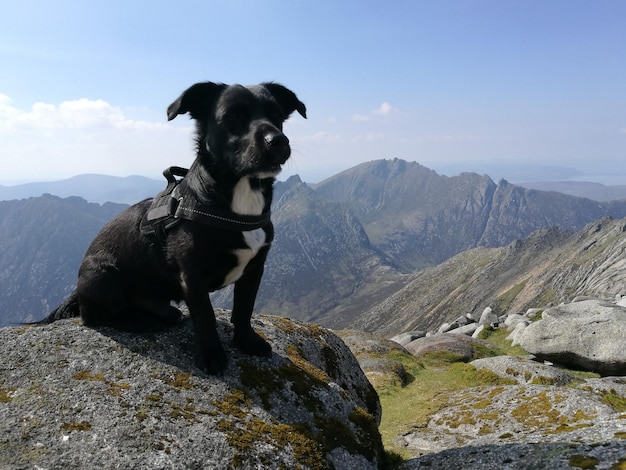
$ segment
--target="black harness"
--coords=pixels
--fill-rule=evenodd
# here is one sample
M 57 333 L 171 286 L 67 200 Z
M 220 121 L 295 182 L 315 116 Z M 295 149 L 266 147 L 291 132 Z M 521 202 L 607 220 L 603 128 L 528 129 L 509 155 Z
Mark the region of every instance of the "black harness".
M 183 220 L 188 220 L 222 229 L 236 231 L 250 231 L 264 227 L 270 223 L 270 211 L 265 212 L 258 216 L 244 215 L 237 214 L 231 211 L 224 211 L 208 205 L 198 203 L 192 196 L 183 192 L 178 184 L 186 176 L 188 169 L 172 166 L 162 172 L 168 182 L 167 187 L 154 198 L 152 203 L 142 220 L 140 226 L 141 233 L 156 240 L 163 246 L 168 231 L 177 225 Z

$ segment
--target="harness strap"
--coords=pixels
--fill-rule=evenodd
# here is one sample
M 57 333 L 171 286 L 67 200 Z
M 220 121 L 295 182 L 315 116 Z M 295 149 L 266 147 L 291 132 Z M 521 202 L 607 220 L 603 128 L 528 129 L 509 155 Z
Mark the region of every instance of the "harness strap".
M 180 182 L 186 175 L 188 170 L 180 167 L 169 167 L 163 173 L 168 182 L 167 188 L 156 196 L 140 225 L 141 234 L 155 238 L 162 245 L 165 241 L 167 232 L 183 220 L 188 220 L 222 229 L 237 231 L 250 231 L 264 227 L 270 223 L 270 210 L 257 216 L 237 214 L 231 211 L 225 211 L 206 205 L 199 204 L 191 198 L 180 194 Z M 176 175 L 182 178 L 177 180 Z

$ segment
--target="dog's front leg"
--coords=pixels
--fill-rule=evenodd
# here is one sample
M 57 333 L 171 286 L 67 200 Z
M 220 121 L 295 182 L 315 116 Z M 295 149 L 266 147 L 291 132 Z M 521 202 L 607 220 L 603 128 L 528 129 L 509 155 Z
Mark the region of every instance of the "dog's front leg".
M 233 308 L 231 320 L 234 326 L 234 342 L 237 347 L 247 354 L 259 356 L 270 356 L 272 350 L 271 345 L 255 332 L 251 325 L 251 318 L 256 297 L 264 270 L 264 265 L 269 247 L 266 247 L 249 263 L 241 278 L 236 281 L 234 288 Z
M 194 326 L 194 358 L 196 366 L 207 373 L 214 375 L 223 374 L 227 364 L 227 357 L 221 343 L 217 332 L 216 317 L 206 290 L 187 286 L 185 290 L 185 301 L 188 307 Z

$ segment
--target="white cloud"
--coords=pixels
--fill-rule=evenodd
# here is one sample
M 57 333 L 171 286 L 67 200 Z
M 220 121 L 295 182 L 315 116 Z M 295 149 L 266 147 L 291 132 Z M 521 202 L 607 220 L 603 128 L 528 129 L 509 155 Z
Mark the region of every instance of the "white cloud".
M 0 95 L 0 153 L 5 171 L 3 175 L 3 180 L 46 179 L 71 176 L 82 173 L 102 173 L 125 176 L 130 174 L 157 175 L 166 167 L 172 165 L 189 165 L 193 157 L 192 150 L 191 127 L 174 126 L 165 122 L 154 122 L 129 118 L 123 110 L 102 100 L 80 99 L 53 104 L 40 102 L 25 110 L 17 109 L 7 95 Z
M 367 114 L 363 114 L 357 113 L 352 116 L 352 120 L 356 122 L 363 122 L 370 121 L 372 117 L 379 116 L 385 117 L 397 112 L 397 109 L 393 107 L 390 103 L 386 102 L 382 102 L 379 107 L 371 111 Z
M 352 118 L 353 121 L 358 122 L 365 122 L 370 120 L 370 116 L 361 114 L 354 114 Z
M 379 141 L 385 140 L 387 136 L 383 133 L 375 132 L 367 132 L 369 133 L 355 135 L 352 139 L 352 142 L 358 143 L 363 142 L 369 143 Z
M 341 135 L 337 133 L 330 133 L 326 131 L 319 131 L 314 134 L 300 137 L 297 139 L 302 142 L 323 143 L 332 143 L 337 142 L 341 140 Z
M 383 102 L 377 109 L 373 111 L 373 115 L 374 114 L 385 116 L 389 115 L 396 110 L 394 108 L 387 102 Z

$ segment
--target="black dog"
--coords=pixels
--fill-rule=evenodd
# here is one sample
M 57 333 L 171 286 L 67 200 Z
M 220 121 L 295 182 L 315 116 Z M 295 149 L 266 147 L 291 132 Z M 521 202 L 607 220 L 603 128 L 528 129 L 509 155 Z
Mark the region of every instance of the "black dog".
M 169 189 L 158 196 L 131 206 L 106 225 L 91 243 L 80 266 L 76 290 L 40 324 L 80 315 L 85 325 L 106 325 L 133 331 L 151 329 L 181 322 L 181 313 L 169 303 L 184 300 L 189 309 L 195 332 L 195 362 L 198 367 L 212 374 L 222 373 L 226 365 L 226 355 L 219 341 L 214 312 L 207 294 L 234 282 L 234 300 L 231 321 L 234 325 L 234 343 L 246 353 L 259 356 L 270 356 L 272 347 L 253 330 L 250 321 L 266 258 L 273 236 L 273 227 L 269 219 L 274 179 L 290 156 L 289 141 L 282 131 L 283 123 L 294 110 L 306 118 L 306 108 L 293 92 L 278 83 L 268 83 L 247 87 L 206 82 L 192 85 L 167 109 L 168 121 L 188 112 L 197 123 L 197 157 L 183 179 L 177 181 L 168 173 Z

